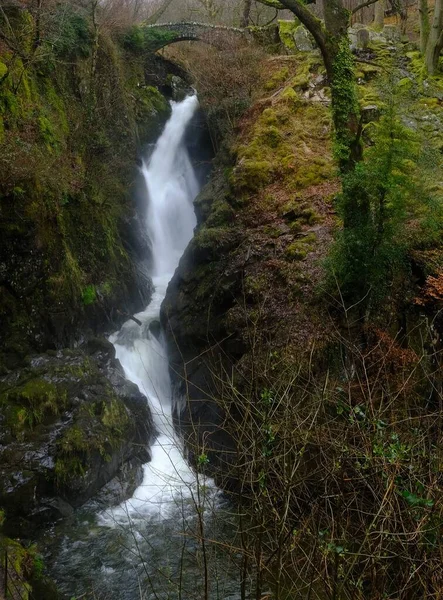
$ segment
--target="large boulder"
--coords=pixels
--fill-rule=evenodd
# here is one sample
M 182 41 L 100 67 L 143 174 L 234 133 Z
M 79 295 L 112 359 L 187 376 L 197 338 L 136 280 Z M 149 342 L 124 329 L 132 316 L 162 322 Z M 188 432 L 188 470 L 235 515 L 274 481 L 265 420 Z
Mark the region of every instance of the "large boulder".
M 148 447 L 154 432 L 151 414 L 146 399 L 135 385 L 126 380 L 120 363 L 116 360 L 113 346 L 105 340 L 100 339 L 91 341 L 81 349 L 48 353 L 30 358 L 26 368 L 9 374 L 0 381 L 0 507 L 6 510 L 9 522 L 30 519 L 35 524 L 69 515 L 75 507 L 82 505 L 129 465 L 134 488 L 140 480 L 134 474 L 149 457 Z
M 314 50 L 314 44 L 310 35 L 304 26 L 300 26 L 295 29 L 294 35 L 294 39 L 297 50 L 301 52 L 309 52 Z
M 399 29 L 396 25 L 391 24 L 389 25 L 385 25 L 383 29 L 383 35 L 387 41 L 397 43 L 401 41 L 401 33 Z

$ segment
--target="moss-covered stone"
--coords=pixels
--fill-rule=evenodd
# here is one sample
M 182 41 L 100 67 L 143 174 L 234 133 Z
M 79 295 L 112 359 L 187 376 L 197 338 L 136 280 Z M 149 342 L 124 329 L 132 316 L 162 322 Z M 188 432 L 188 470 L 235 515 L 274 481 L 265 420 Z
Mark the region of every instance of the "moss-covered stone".
M 49 416 L 54 416 L 60 414 L 66 403 L 66 391 L 52 383 L 42 378 L 35 378 L 27 381 L 21 385 L 5 392 L 0 395 L 0 405 L 4 409 L 4 413 L 6 417 L 6 427 L 10 429 L 12 434 L 16 437 L 22 437 L 25 430 L 33 428 Z
M 275 90 L 280 86 L 288 79 L 289 75 L 289 67 L 284 67 L 273 74 L 271 78 L 265 85 L 265 89 L 269 91 Z
M 292 20 L 278 20 L 279 34 L 280 38 L 284 46 L 288 51 L 292 52 L 296 52 L 296 47 L 294 38 L 295 32 L 300 23 L 297 19 Z
M 295 241 L 288 246 L 286 250 L 286 254 L 290 259 L 295 260 L 303 260 L 307 255 L 313 249 L 316 239 L 316 235 L 312 233 L 305 236 L 300 239 Z
M 118 470 L 126 461 L 133 460 L 139 465 L 149 457 L 146 449 L 153 434 L 152 419 L 145 399 L 134 385 L 126 381 L 121 366 L 115 359 L 115 352 L 111 344 L 105 340 L 96 340 L 81 349 L 51 353 L 32 358 L 27 369 L 9 374 L 0 381 L 0 419 L 4 425 L 0 433 L 0 506 L 5 507 L 11 518 L 26 518 L 32 513 L 37 521 L 44 521 L 65 514 L 68 507 L 81 505 L 117 474 Z M 59 504 L 53 500 L 58 496 L 64 501 Z

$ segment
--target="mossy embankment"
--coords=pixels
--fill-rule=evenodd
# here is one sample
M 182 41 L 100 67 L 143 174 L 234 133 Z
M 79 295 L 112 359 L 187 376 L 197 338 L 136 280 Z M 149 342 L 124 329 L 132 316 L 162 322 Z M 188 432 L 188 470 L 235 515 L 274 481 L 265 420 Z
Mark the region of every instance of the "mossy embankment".
M 230 165 L 218 165 L 212 180 L 195 202 L 199 226 L 170 285 L 162 311 L 162 320 L 168 334 L 174 379 L 181 393 L 186 392 L 194 400 L 206 400 L 194 404 L 196 419 L 204 422 L 213 433 L 210 443 L 224 445 L 226 436 L 218 427 L 217 406 L 209 401 L 221 362 L 236 367 L 237 376 L 247 372 L 252 360 L 278 353 L 296 358 L 316 339 L 320 346 L 328 336 L 328 325 L 324 318 L 317 289 L 322 277 L 322 263 L 331 242 L 335 220 L 333 199 L 340 187 L 332 155 L 331 121 L 327 98 L 324 94 L 325 81 L 319 58 L 310 54 L 269 58 L 263 67 L 268 75 L 253 106 L 246 112 L 231 148 Z
M 439 170 L 414 152 L 403 160 L 396 175 L 409 176 L 412 186 L 404 189 L 407 207 L 401 232 L 403 262 L 397 273 L 393 262 L 380 265 L 392 285 L 388 294 L 366 322 L 357 315 L 343 317 L 340 292 L 331 280 L 331 247 L 343 224 L 336 210 L 342 187 L 333 156 L 330 95 L 320 57 L 315 52 L 268 58 L 264 63 L 265 83 L 243 119 L 230 148 L 230 153 L 196 201 L 199 227 L 170 285 L 162 311 L 162 320 L 169 338 L 173 377 L 179 392 L 191 399 L 191 415 L 211 433 L 215 446 L 229 443 L 220 425 L 221 411 L 213 392 L 219 388 L 221 373 L 232 373 L 232 386 L 270 369 L 270 361 L 293 365 L 295 371 L 306 361 L 321 373 L 327 368 L 342 369 L 339 337 L 343 334 L 358 338 L 366 327 L 386 329 L 395 339 L 398 329 L 411 332 L 410 343 L 415 348 L 420 311 L 414 300 L 427 275 L 440 273 L 441 246 L 436 228 L 429 236 L 423 223 L 431 216 L 430 205 L 413 205 L 417 193 L 439 192 Z M 358 54 L 355 66 L 364 140 L 368 150 L 376 143 L 379 120 L 389 103 L 396 102 L 398 118 L 409 132 L 406 136 L 414 148 L 425 138 L 430 157 L 440 162 L 442 105 L 439 81 L 426 82 L 415 72 L 414 55 L 404 54 L 401 46 L 393 50 L 391 43 L 377 41 L 366 51 Z M 404 87 L 414 91 L 405 96 Z
M 66 346 L 85 335 L 95 334 L 116 326 L 125 313 L 139 309 L 146 303 L 150 287 L 145 275 L 137 269 L 136 263 L 149 259 L 149 243 L 143 238 L 131 186 L 136 175 L 135 164 L 141 147 L 156 138 L 170 110 L 169 104 L 148 78 L 149 58 L 133 51 L 122 38 L 101 30 L 95 37 L 89 14 L 61 4 L 51 16 L 50 28 L 36 47 L 37 24 L 28 11 L 12 7 L 7 8 L 8 27 L 13 31 L 14 44 L 0 43 L 0 317 L 2 324 L 0 339 L 1 362 L 8 366 L 18 364 L 24 355 L 49 348 Z

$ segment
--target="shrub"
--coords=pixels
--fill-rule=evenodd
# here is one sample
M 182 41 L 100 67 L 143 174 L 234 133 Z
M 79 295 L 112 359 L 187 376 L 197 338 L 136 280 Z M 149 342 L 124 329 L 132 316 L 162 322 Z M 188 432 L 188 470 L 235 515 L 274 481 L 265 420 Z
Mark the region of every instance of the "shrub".
M 422 240 L 437 233 L 441 228 L 438 224 L 441 208 L 436 211 L 435 203 L 423 187 L 417 167 L 421 145 L 417 136 L 402 124 L 396 113 L 395 107 L 392 103 L 376 127 L 374 145 L 366 152 L 365 161 L 357 165 L 355 171 L 344 176 L 342 193 L 338 199 L 337 208 L 343 220 L 343 228 L 338 232 L 328 265 L 334 285 L 338 285 L 344 297 L 357 302 L 365 298 L 366 303 L 375 306 L 384 299 L 394 280 L 406 276 L 408 267 L 407 253 L 417 240 L 417 232 L 421 230 L 423 235 Z M 419 225 L 426 223 L 427 232 Z M 435 222 L 429 226 L 430 217 Z
M 88 21 L 85 15 L 79 12 L 73 5 L 66 3 L 62 3 L 56 7 L 47 36 L 46 44 L 51 47 L 55 55 L 63 58 L 85 57 L 89 56 L 92 46 L 92 37 Z

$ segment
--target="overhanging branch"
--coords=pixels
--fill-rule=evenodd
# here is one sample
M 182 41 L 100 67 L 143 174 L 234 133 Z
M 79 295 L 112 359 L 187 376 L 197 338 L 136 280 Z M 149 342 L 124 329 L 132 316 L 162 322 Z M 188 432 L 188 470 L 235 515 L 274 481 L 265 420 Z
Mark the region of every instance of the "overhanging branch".
M 380 0 L 367 0 L 367 1 L 360 4 L 355 8 L 352 10 L 352 14 L 355 14 L 361 10 L 374 4 Z

